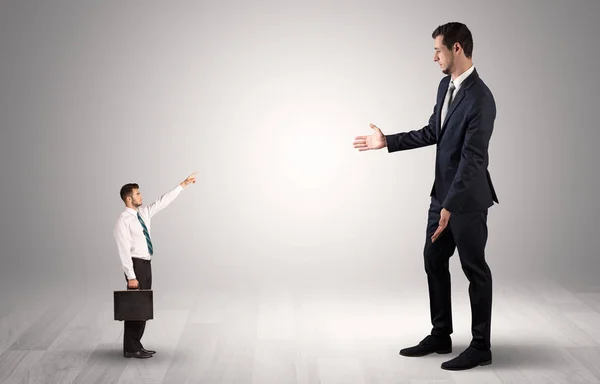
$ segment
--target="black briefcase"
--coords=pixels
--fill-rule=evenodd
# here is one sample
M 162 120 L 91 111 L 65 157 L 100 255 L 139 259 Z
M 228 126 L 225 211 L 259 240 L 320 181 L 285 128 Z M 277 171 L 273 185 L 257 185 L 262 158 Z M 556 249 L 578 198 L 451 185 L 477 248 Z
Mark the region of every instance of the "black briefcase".
M 114 319 L 120 321 L 129 320 L 140 321 L 153 319 L 153 290 L 134 289 L 136 290 L 124 290 L 114 291 Z

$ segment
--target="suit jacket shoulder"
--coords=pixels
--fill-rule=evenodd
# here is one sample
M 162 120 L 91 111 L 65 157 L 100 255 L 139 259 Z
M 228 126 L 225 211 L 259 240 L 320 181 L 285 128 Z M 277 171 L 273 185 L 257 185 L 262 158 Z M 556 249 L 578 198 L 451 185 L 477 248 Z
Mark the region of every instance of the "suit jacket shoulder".
M 489 111 L 493 111 L 493 115 L 496 116 L 496 105 L 494 97 L 491 91 L 484 81 L 480 78 L 475 71 L 471 76 L 475 75 L 467 93 L 472 105 L 471 112 L 479 112 L 483 108 Z
M 489 88 L 481 78 L 475 70 L 474 73 L 469 77 L 473 76 L 473 80 L 469 83 L 469 90 L 471 94 L 477 98 L 485 99 L 486 98 L 494 99 L 491 91 Z

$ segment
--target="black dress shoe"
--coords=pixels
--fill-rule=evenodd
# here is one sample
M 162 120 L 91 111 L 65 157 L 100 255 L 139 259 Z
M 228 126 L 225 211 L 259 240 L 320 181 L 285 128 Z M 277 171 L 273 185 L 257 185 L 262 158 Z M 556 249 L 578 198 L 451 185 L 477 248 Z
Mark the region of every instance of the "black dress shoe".
M 447 370 L 464 370 L 473 368 L 479 366 L 483 366 L 488 365 L 492 363 L 492 357 L 491 350 L 479 350 L 472 347 L 469 347 L 458 356 L 446 362 L 442 363 L 441 368 Z
M 156 351 L 152 350 L 148 350 L 144 348 L 142 348 L 141 351 L 145 353 L 150 354 L 152 355 L 156 353 Z
M 148 358 L 152 357 L 152 355 L 144 352 L 140 350 L 141 351 L 133 352 L 124 352 L 124 357 L 129 358 Z
M 440 336 L 427 335 L 418 345 L 400 350 L 400 355 L 412 357 L 418 357 L 427 355 L 432 353 L 445 354 L 452 352 L 452 342 L 449 336 L 444 337 Z

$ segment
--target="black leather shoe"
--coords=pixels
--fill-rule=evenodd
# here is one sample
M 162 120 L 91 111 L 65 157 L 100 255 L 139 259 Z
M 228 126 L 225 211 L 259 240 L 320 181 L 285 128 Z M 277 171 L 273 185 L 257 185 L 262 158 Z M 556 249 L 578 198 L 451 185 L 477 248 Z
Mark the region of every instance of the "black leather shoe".
M 431 335 L 427 335 L 418 345 L 400 350 L 400 355 L 412 357 L 418 357 L 427 355 L 432 353 L 445 354 L 452 352 L 452 342 L 450 336 L 440 337 Z
M 144 348 L 142 348 L 141 351 L 145 353 L 150 354 L 152 355 L 156 353 L 156 351 L 150 350 L 148 350 Z
M 152 357 L 152 355 L 144 352 L 140 350 L 141 351 L 133 352 L 124 352 L 124 357 L 129 358 L 148 358 Z
M 483 366 L 488 365 L 492 363 L 492 357 L 491 350 L 479 350 L 472 347 L 469 347 L 458 356 L 446 362 L 442 363 L 441 368 L 447 370 L 464 370 L 473 368 L 479 366 Z

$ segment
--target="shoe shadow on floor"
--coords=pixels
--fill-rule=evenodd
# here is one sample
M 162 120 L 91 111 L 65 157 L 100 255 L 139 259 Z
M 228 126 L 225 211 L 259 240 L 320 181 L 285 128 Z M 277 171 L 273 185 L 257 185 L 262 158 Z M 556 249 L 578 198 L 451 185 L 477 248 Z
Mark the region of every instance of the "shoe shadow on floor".
M 94 361 L 106 363 L 112 363 L 125 361 L 129 360 L 124 357 L 123 354 L 122 345 L 104 344 L 98 346 L 92 353 L 88 361 Z
M 569 361 L 564 357 L 569 354 L 566 348 L 553 345 L 529 343 L 526 342 L 522 344 L 508 344 L 496 343 L 492 345 L 492 364 L 486 367 L 479 367 L 479 369 L 543 369 L 560 370 L 571 365 Z M 454 344 L 452 354 L 436 356 L 443 356 L 444 360 L 449 360 L 457 356 L 469 346 L 466 344 Z

